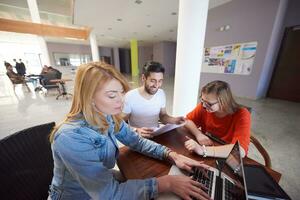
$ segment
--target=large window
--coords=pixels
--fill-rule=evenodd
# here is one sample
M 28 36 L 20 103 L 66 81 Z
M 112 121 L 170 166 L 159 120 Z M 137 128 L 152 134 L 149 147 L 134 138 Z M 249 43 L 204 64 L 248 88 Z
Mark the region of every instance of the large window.
M 54 53 L 53 56 L 54 54 L 55 65 L 58 66 L 78 66 L 82 64 L 88 63 L 88 62 L 92 61 L 92 58 L 90 54 L 77 54 L 59 53 Z

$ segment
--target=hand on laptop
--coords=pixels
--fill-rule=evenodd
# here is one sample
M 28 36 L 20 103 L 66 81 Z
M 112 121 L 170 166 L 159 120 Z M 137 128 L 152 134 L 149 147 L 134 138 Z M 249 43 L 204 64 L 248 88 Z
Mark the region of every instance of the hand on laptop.
M 204 164 L 202 163 L 204 162 L 197 161 L 180 154 L 175 153 L 177 152 L 171 151 L 173 152 L 169 153 L 169 159 L 173 161 L 176 165 L 179 168 L 183 169 L 187 171 L 192 172 L 192 168 L 195 167 L 208 168 L 208 166 Z
M 181 175 L 168 175 L 161 177 L 157 178 L 158 182 L 158 191 L 159 193 L 166 192 L 172 192 L 174 193 L 183 199 L 191 200 L 193 196 L 197 199 L 205 200 L 210 199 L 212 199 L 202 190 L 206 190 L 205 186 L 200 183 L 196 181 L 192 180 L 192 178 L 187 176 Z
M 151 138 L 153 137 L 152 132 L 153 134 L 153 130 L 152 128 L 142 127 L 140 128 L 136 128 L 136 132 L 140 135 L 145 138 Z

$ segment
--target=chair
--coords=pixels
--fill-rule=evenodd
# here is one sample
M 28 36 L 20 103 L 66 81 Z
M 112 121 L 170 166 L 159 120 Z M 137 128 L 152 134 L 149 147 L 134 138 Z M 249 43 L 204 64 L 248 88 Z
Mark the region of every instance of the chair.
M 53 174 L 53 167 L 54 165 L 52 155 L 51 146 L 48 137 L 55 124 L 54 122 L 33 127 L 20 131 L 1 140 L 0 141 L 0 195 L 1 199 L 10 200 L 18 199 L 19 200 L 36 200 L 47 199 L 48 195 L 48 190 Z
M 54 83 L 50 81 L 52 80 L 59 79 L 61 79 L 62 75 L 62 73 L 57 70 L 53 70 L 51 71 L 50 71 L 44 74 L 42 74 L 42 78 L 40 80 L 41 85 L 48 90 L 51 89 L 57 89 L 59 93 L 60 95 L 61 93 L 61 91 L 58 83 Z
M 270 168 L 272 167 L 271 160 L 271 159 L 267 151 L 266 150 L 261 144 L 258 140 L 258 139 L 254 137 L 252 133 L 251 132 L 250 141 L 256 148 L 260 153 L 262 156 L 264 160 L 265 164 L 266 167 Z
M 15 85 L 20 84 L 24 85 L 27 89 L 29 93 L 30 91 L 30 89 L 28 85 L 27 84 L 25 77 L 17 76 L 12 76 L 11 74 L 7 73 L 7 75 L 13 85 L 14 92 L 15 90 Z
M 255 136 L 254 136 L 252 131 L 251 130 L 250 141 L 255 147 L 262 156 L 264 160 L 265 164 L 266 167 L 270 168 L 272 167 L 271 160 L 271 159 L 267 151 L 266 150 Z M 247 106 L 242 105 L 242 107 L 245 107 L 250 113 L 251 115 L 252 111 L 252 108 Z

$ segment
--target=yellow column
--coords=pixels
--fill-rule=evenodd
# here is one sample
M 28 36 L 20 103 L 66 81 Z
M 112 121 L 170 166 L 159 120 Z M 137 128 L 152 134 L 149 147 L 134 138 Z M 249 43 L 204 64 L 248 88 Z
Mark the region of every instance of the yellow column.
M 138 76 L 139 72 L 138 65 L 138 44 L 136 39 L 132 39 L 130 40 L 131 52 L 131 68 L 132 76 Z

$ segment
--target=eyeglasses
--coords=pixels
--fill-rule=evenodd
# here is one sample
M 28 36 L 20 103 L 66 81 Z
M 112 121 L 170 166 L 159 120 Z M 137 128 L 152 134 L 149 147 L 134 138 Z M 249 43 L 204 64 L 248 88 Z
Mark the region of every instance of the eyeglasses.
M 210 103 L 206 101 L 201 98 L 200 99 L 200 103 L 203 105 L 205 105 L 205 107 L 209 107 L 210 108 L 216 104 L 218 103 L 218 101 L 213 103 Z

